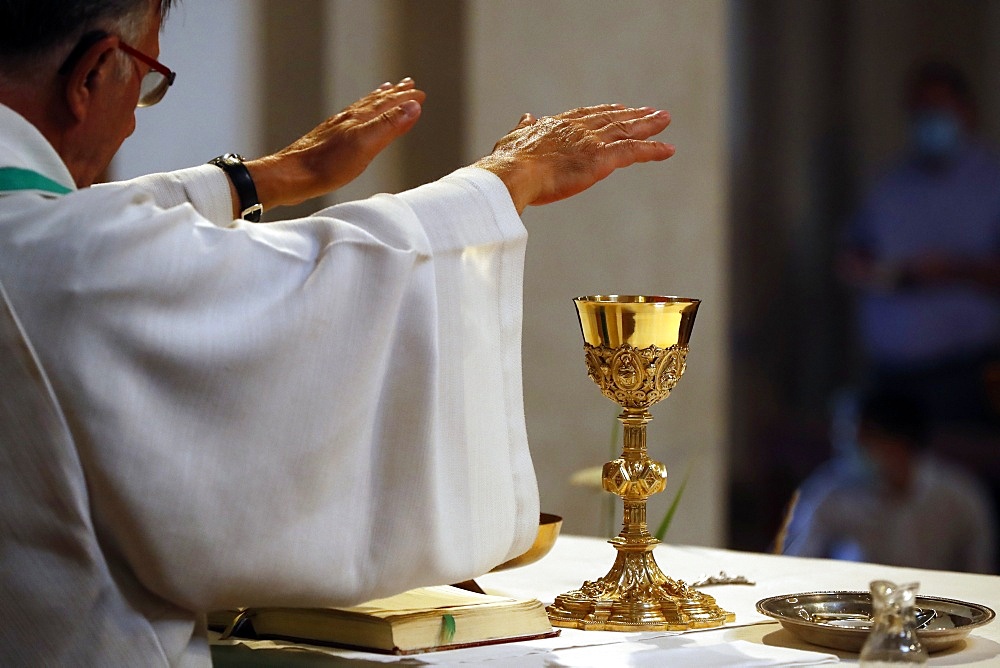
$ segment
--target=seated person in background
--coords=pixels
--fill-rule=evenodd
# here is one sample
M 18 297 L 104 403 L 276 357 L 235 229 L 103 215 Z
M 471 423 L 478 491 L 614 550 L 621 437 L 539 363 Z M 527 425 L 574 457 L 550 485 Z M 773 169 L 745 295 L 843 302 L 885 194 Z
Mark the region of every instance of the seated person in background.
M 995 539 L 991 505 L 979 482 L 964 472 L 924 452 L 926 425 L 920 404 L 902 394 L 880 393 L 864 398 L 857 412 L 855 453 L 841 445 L 839 455 L 803 483 L 789 525 L 783 553 L 792 555 L 829 558 L 933 569 L 978 572 L 995 572 Z

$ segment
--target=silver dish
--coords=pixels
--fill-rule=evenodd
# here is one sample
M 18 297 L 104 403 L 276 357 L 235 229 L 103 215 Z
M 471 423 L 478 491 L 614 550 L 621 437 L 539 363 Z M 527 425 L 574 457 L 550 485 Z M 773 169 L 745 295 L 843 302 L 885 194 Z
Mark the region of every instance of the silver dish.
M 869 592 L 832 591 L 775 596 L 758 601 L 756 607 L 759 612 L 777 620 L 788 630 L 808 643 L 853 652 L 859 652 L 871 627 L 871 600 Z M 949 648 L 961 641 L 974 629 L 992 621 L 996 615 L 993 610 L 983 605 L 942 598 L 918 595 L 916 599 L 918 631 L 918 637 L 928 652 L 936 652 Z

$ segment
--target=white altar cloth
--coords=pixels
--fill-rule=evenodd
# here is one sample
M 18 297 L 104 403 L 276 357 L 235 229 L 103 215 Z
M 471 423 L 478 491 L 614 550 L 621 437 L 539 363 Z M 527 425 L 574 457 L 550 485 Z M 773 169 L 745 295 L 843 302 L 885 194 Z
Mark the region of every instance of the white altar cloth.
M 406 665 L 484 665 L 500 667 L 615 666 L 678 665 L 733 666 L 818 665 L 822 662 L 849 666 L 858 664 L 857 654 L 815 646 L 800 640 L 773 620 L 756 612 L 756 601 L 775 595 L 834 590 L 866 591 L 871 580 L 886 579 L 898 582 L 920 581 L 920 594 L 975 602 L 1000 611 L 1000 577 L 732 551 L 715 548 L 667 545 L 654 549 L 657 562 L 666 575 L 689 583 L 724 570 L 729 576 L 742 575 L 757 584 L 704 586 L 698 589 L 713 596 L 721 607 L 736 614 L 736 622 L 720 628 L 679 633 L 629 633 L 565 630 L 556 638 L 400 657 L 272 642 L 240 642 L 232 646 L 215 646 L 212 653 L 217 666 L 335 666 L 395 663 Z M 615 549 L 602 539 L 561 535 L 549 555 L 533 564 L 476 578 L 482 588 L 518 596 L 531 596 L 548 603 L 560 594 L 606 574 L 615 559 Z M 930 656 L 929 666 L 1000 666 L 1000 620 L 974 630 L 963 644 Z

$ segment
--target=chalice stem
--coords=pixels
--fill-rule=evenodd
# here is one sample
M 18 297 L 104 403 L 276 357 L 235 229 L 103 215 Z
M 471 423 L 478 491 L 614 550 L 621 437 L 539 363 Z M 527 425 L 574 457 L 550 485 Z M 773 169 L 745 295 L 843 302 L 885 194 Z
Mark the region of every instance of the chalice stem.
M 622 531 L 618 535 L 624 545 L 635 546 L 651 546 L 658 542 L 648 531 L 647 516 L 647 501 L 648 497 L 662 490 L 666 482 L 666 468 L 657 462 L 652 462 L 648 459 L 646 440 L 646 424 L 653 418 L 647 410 L 635 410 L 625 409 L 619 418 L 624 427 L 624 433 L 622 459 L 627 469 L 644 472 L 647 486 L 610 489 L 622 497 L 624 506 Z

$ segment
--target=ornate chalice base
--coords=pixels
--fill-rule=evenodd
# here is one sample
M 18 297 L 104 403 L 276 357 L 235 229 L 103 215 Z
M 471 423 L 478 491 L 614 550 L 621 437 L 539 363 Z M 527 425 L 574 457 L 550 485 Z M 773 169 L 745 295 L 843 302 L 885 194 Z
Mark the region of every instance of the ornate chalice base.
M 558 596 L 547 609 L 552 625 L 587 630 L 638 631 L 669 630 L 673 631 L 715 627 L 735 620 L 735 615 L 720 608 L 713 598 L 665 575 L 656 563 L 652 551 L 659 541 L 649 533 L 646 518 L 646 503 L 649 496 L 664 489 L 667 475 L 664 464 L 647 458 L 645 446 L 645 425 L 651 418 L 647 411 L 626 411 L 619 417 L 625 426 L 625 446 L 622 457 L 603 465 L 603 488 L 624 497 L 624 522 L 620 534 L 610 542 L 618 552 L 616 560 L 608 574 L 595 581 L 586 581 L 581 588 Z
M 647 457 L 646 425 L 651 418 L 647 408 L 668 396 L 686 369 L 687 346 L 680 343 L 664 348 L 653 345 L 639 349 L 625 342 L 615 346 L 591 345 L 588 341 L 585 345 L 588 373 L 604 394 L 624 408 L 618 419 L 624 424 L 624 444 L 622 456 L 604 465 L 602 479 L 604 489 L 622 497 L 624 504 L 623 528 L 617 537 L 609 541 L 617 550 L 617 559 L 608 574 L 595 581 L 585 581 L 581 588 L 558 596 L 547 609 L 552 624 L 556 626 L 592 630 L 632 631 L 681 630 L 716 627 L 735 620 L 735 615 L 720 608 L 713 598 L 663 574 L 655 561 L 652 550 L 659 541 L 649 533 L 646 520 L 646 499 L 666 488 L 666 466 Z M 641 308 L 631 303 L 627 308 Z
M 551 623 L 556 626 L 592 630 L 631 631 L 669 630 L 673 631 L 717 627 L 727 622 L 735 622 L 735 615 L 721 609 L 712 597 L 689 587 L 683 582 L 665 576 L 656 564 L 652 554 L 652 544 L 646 549 L 639 546 L 628 545 L 615 539 L 610 541 L 619 551 L 614 565 L 607 575 L 595 581 L 586 581 L 580 589 L 560 595 L 547 609 Z

